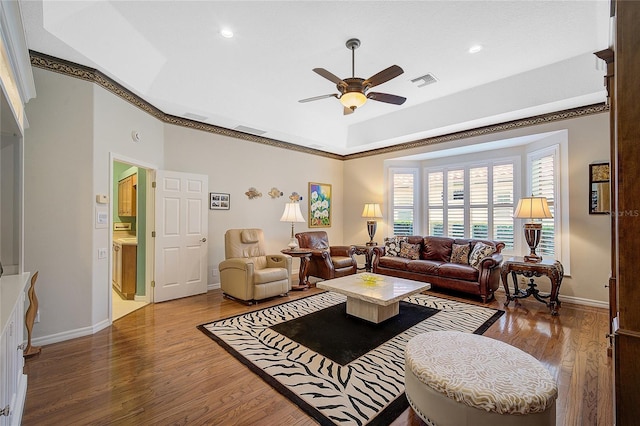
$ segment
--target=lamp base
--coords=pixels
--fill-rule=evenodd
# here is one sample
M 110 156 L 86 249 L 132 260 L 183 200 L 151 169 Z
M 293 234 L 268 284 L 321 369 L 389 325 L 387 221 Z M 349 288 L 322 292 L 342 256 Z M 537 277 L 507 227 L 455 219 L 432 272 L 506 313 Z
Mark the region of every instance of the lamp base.
M 535 251 L 541 239 L 542 223 L 526 223 L 523 227 L 525 235 L 525 239 L 530 249 L 530 254 L 523 257 L 526 262 L 536 263 L 541 261 L 542 257 L 538 255 Z
M 289 243 L 288 246 L 290 250 L 294 250 L 298 249 L 299 246 L 296 239 L 294 238 L 292 238 Z
M 377 227 L 377 221 L 373 220 L 367 220 L 367 228 L 368 234 L 370 238 L 370 241 L 365 244 L 368 246 L 373 246 L 377 245 L 377 243 L 373 241 L 373 239 L 375 235 Z
M 525 262 L 536 263 L 538 263 L 542 261 L 542 257 L 534 254 L 535 255 L 528 255 L 524 256 L 524 258 Z

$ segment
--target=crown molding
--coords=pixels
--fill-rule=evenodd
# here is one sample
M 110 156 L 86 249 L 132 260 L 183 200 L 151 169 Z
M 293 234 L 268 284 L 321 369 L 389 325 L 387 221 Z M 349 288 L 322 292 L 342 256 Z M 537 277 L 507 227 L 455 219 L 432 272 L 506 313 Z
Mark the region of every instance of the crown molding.
M 29 50 L 31 66 L 92 82 L 100 86 L 161 121 L 165 123 L 244 140 L 270 146 L 338 160 L 348 160 L 401 151 L 477 136 L 502 132 L 510 130 L 601 113 L 609 111 L 609 105 L 602 103 L 585 106 L 536 116 L 428 138 L 421 139 L 392 146 L 345 155 L 336 154 L 301 146 L 278 140 L 254 135 L 165 113 L 148 102 L 116 82 L 98 70 L 38 52 Z

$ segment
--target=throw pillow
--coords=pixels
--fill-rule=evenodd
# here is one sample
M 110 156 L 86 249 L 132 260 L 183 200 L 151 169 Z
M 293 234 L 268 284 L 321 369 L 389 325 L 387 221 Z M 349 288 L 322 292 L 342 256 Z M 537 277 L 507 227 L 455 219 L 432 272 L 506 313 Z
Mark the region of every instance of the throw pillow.
M 406 237 L 393 236 L 393 237 L 384 237 L 385 253 L 386 256 L 398 257 L 400 253 L 400 248 L 401 242 L 406 241 Z
M 469 264 L 470 246 L 469 244 L 459 245 L 457 244 L 453 244 L 452 249 L 451 262 L 459 264 Z
M 420 244 L 412 244 L 405 241 L 400 242 L 400 257 L 407 258 L 413 260 L 419 259 L 420 249 Z
M 479 266 L 482 259 L 495 253 L 496 249 L 492 246 L 486 244 L 482 242 L 477 242 L 474 247 L 469 257 L 469 264 L 476 269 L 479 269 Z

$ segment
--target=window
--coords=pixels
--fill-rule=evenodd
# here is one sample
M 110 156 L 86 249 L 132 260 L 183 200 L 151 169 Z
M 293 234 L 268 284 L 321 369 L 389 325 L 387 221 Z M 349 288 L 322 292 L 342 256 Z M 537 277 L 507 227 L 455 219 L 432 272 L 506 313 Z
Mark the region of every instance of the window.
M 391 192 L 390 196 L 391 202 L 391 215 L 393 219 L 393 231 L 394 235 L 414 235 L 414 223 L 416 204 L 415 199 L 418 169 L 390 169 L 391 187 Z
M 560 232 L 558 232 L 561 221 L 559 220 L 561 215 L 557 208 L 558 183 L 556 177 L 559 171 L 558 164 L 558 145 L 534 152 L 528 154 L 528 192 L 534 196 L 546 196 L 553 219 L 542 219 L 542 233 L 540 242 L 537 249 L 539 255 L 555 258 L 559 255 Z
M 481 164 L 450 166 L 445 168 L 425 170 L 426 196 L 426 217 L 429 235 L 445 236 L 459 238 L 493 239 L 503 241 L 508 249 L 514 249 L 514 232 L 513 219 L 515 182 L 514 178 L 515 160 L 501 160 L 503 161 Z

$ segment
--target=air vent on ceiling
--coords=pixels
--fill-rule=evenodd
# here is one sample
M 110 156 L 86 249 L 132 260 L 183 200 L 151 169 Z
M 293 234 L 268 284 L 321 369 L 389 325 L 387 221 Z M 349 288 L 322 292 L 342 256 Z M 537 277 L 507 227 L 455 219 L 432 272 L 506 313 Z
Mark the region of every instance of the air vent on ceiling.
M 204 121 L 208 119 L 208 117 L 207 117 L 193 113 L 186 113 L 183 115 L 186 119 L 187 118 L 198 121 Z
M 438 81 L 436 77 L 432 74 L 428 73 L 425 75 L 411 80 L 411 82 L 415 84 L 419 87 L 423 87 L 437 82 Z
M 234 127 L 234 131 L 235 130 L 246 133 L 257 135 L 262 135 L 266 133 L 266 131 L 264 131 L 257 129 L 241 125 Z

